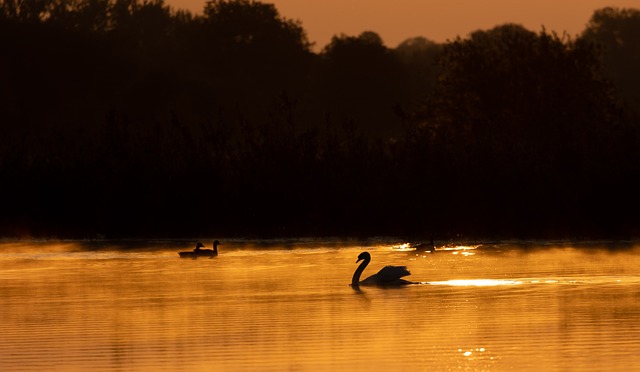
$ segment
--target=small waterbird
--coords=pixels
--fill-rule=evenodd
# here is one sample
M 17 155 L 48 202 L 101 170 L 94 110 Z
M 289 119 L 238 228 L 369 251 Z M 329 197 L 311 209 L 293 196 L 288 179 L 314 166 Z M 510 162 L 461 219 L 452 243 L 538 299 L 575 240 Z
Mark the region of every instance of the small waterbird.
M 179 256 L 182 258 L 189 258 L 196 259 L 197 257 L 204 256 L 211 258 L 218 256 L 217 246 L 223 244 L 218 241 L 219 240 L 215 240 L 213 244 L 213 250 L 209 249 L 200 249 L 204 247 L 204 246 L 201 242 L 197 242 L 196 247 L 193 251 L 179 252 Z

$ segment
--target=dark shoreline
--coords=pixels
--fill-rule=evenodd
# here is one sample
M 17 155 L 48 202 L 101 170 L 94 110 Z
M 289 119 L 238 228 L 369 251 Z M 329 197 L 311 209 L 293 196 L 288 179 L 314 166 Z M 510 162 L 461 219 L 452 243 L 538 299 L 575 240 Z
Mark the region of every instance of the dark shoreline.
M 82 238 L 111 238 L 209 236 L 285 237 L 290 236 L 398 236 L 421 240 L 463 238 L 628 239 L 640 236 L 640 117 L 639 70 L 627 62 L 640 59 L 640 48 L 634 48 L 640 28 L 640 10 L 608 8 L 597 10 L 577 39 L 506 23 L 440 44 L 414 37 L 395 47 L 387 47 L 376 33 L 369 30 L 356 36 L 338 35 L 320 53 L 312 52 L 302 25 L 281 16 L 272 4 L 242 1 L 207 2 L 203 15 L 178 14 L 161 2 L 133 0 L 128 8 L 113 0 L 101 2 L 43 0 L 37 8 L 0 1 L 0 35 L 20 35 L 0 38 L 0 64 L 7 72 L 0 95 L 0 217 L 0 236 Z
M 445 235 L 423 234 L 379 234 L 373 233 L 365 234 L 361 233 L 355 234 L 246 234 L 204 233 L 202 234 L 166 235 L 158 234 L 120 235 L 110 235 L 96 234 L 92 235 L 74 234 L 24 234 L 20 235 L 12 234 L 0 235 L 0 241 L 79 241 L 100 243 L 101 242 L 123 242 L 142 243 L 151 241 L 166 242 L 190 242 L 214 240 L 248 241 L 301 242 L 321 241 L 326 242 L 347 242 L 402 241 L 410 243 L 429 243 L 432 239 L 435 245 L 462 244 L 500 244 L 508 242 L 517 242 L 521 243 L 538 242 L 570 243 L 575 242 L 595 242 L 622 243 L 640 241 L 640 235 L 626 234 L 617 235 L 587 234 L 567 234 L 557 235 L 541 234 L 515 235 L 500 234 L 451 234 Z

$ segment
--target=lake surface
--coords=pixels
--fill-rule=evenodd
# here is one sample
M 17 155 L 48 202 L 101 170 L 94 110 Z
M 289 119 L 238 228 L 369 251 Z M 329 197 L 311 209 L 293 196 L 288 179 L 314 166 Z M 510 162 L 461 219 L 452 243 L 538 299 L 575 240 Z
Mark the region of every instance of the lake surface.
M 131 371 L 294 370 L 365 370 L 369 371 L 438 370 L 625 371 L 640 370 L 640 250 L 631 244 L 526 242 L 439 246 L 435 253 L 415 252 L 406 242 L 380 239 L 361 242 L 319 240 L 223 241 L 218 258 L 180 259 L 177 252 L 192 249 L 196 242 L 176 241 L 138 242 L 0 241 L 0 371 L 126 370 Z M 362 279 L 386 265 L 407 265 L 413 274 L 408 279 L 425 283 L 393 289 L 362 287 L 358 292 L 349 285 L 360 252 L 369 251 L 373 258 Z M 209 249 L 213 240 L 202 240 Z

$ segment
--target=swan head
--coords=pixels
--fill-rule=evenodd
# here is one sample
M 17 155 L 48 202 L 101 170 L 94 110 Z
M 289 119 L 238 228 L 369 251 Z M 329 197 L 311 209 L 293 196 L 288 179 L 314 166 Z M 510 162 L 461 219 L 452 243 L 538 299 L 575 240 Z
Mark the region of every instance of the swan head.
M 201 242 L 197 242 L 196 246 L 196 250 L 198 248 L 204 247 L 204 246 Z
M 221 243 L 217 240 L 215 240 L 213 244 L 215 245 L 213 246 L 222 245 L 222 243 Z
M 367 252 L 363 252 L 358 256 L 358 260 L 355 262 L 357 263 L 361 261 L 361 260 L 370 261 L 371 259 L 371 255 Z

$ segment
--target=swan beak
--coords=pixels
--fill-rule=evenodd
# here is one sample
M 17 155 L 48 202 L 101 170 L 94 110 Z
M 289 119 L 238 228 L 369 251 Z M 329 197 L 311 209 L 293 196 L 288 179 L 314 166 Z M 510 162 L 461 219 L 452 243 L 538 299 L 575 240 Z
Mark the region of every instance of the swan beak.
M 361 258 L 357 258 L 359 259 L 355 262 L 357 263 L 361 261 L 363 259 Z

